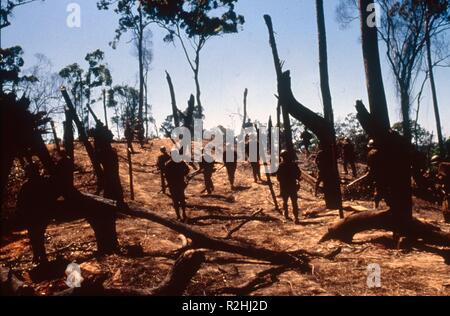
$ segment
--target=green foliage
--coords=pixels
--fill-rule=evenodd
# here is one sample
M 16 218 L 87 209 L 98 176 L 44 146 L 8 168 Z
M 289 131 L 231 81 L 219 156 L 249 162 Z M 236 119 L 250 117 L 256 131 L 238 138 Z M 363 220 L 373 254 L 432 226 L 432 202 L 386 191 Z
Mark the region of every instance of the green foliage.
M 109 92 L 109 98 L 107 104 L 107 106 L 114 109 L 114 114 L 111 119 L 116 126 L 117 132 L 118 135 L 120 130 L 125 129 L 127 122 L 129 123 L 132 128 L 134 128 L 137 121 L 138 116 L 139 98 L 139 91 L 132 87 L 125 85 L 115 85 Z
M 118 42 L 123 34 L 129 31 L 133 33 L 134 38 L 138 37 L 143 31 L 150 23 L 155 22 L 148 15 L 142 14 L 140 6 L 141 0 L 101 0 L 97 2 L 97 6 L 99 10 L 109 10 L 114 5 L 114 12 L 120 16 L 117 29 L 115 31 L 116 34 L 113 41 L 109 44 L 114 48 L 116 48 Z
M 342 140 L 347 137 L 354 144 L 355 150 L 357 157 L 360 161 L 365 161 L 367 154 L 367 144 L 369 140 L 366 134 L 362 128 L 355 114 L 351 113 L 346 116 L 343 121 L 336 121 L 335 126 L 336 136 L 338 140 Z
M 291 126 L 293 142 L 295 148 L 300 149 L 302 145 L 302 142 L 301 135 L 305 129 L 305 127 L 303 123 L 302 123 L 296 119 L 291 119 Z M 311 140 L 311 148 L 317 148 L 319 142 L 316 136 L 311 132 L 311 134 L 313 137 Z
M 60 70 L 59 75 L 66 80 L 66 83 L 71 86 L 70 90 L 75 101 L 75 105 L 78 109 L 78 113 L 82 119 L 85 126 L 89 126 L 89 111 L 87 107 L 83 108 L 83 97 L 86 98 L 86 104 L 92 107 L 98 100 L 91 97 L 96 88 L 104 86 L 111 88 L 112 82 L 112 76 L 109 69 L 103 62 L 105 56 L 103 51 L 98 49 L 85 55 L 85 59 L 88 65 L 87 71 L 84 70 L 76 63 L 67 66 Z
M 243 16 L 238 14 L 234 11 L 236 0 L 174 0 L 170 1 L 156 0 L 147 0 L 145 3 L 145 9 L 150 18 L 157 20 L 168 27 L 169 33 L 166 39 L 170 41 L 176 33 L 176 26 L 185 31 L 186 35 L 191 38 L 195 36 L 199 36 L 208 37 L 228 33 L 236 33 L 240 25 L 244 24 L 245 21 Z
M 20 76 L 20 73 L 24 64 L 24 61 L 22 57 L 23 51 L 20 46 L 9 47 L 11 48 L 0 49 L 0 85 L 2 92 L 5 92 L 6 90 L 15 91 L 19 83 L 27 81 L 28 82 L 35 82 L 37 78 L 30 76 Z
M 12 16 L 13 9 L 17 7 L 23 5 L 33 2 L 38 0 L 3 0 L 1 1 L 0 10 L 0 30 L 5 27 L 9 26 L 10 24 L 9 18 Z
M 410 120 L 410 128 L 412 132 L 412 141 L 419 149 L 424 148 L 428 148 L 432 142 L 432 136 L 434 135 L 418 124 L 416 125 L 414 121 Z M 403 126 L 401 122 L 396 122 L 398 123 L 393 124 L 392 129 L 403 135 Z
M 168 115 L 165 120 L 162 124 L 160 130 L 160 132 L 164 134 L 164 137 L 168 137 L 167 138 L 171 137 L 171 133 L 174 129 L 175 127 L 173 123 L 173 115 Z

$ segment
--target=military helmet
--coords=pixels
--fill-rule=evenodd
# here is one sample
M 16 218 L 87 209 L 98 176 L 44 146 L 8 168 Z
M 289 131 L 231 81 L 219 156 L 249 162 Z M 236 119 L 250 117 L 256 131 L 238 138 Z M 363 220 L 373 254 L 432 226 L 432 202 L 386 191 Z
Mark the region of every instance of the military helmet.
M 283 149 L 280 153 L 280 157 L 281 157 L 285 158 L 289 156 L 289 154 L 287 150 Z
M 372 139 L 370 139 L 367 145 L 367 148 L 371 149 L 375 147 L 375 141 Z
M 438 155 L 434 155 L 431 159 L 431 164 L 438 164 L 441 160 L 440 156 Z

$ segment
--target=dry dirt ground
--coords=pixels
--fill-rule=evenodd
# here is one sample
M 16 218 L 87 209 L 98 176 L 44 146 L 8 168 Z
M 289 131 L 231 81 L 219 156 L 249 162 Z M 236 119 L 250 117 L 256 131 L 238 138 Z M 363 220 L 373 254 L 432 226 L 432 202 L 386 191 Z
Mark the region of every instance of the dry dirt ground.
M 239 224 L 241 220 L 207 219 L 211 215 L 249 215 L 259 209 L 263 210 L 259 220 L 249 222 L 232 235 L 232 239 L 270 249 L 281 250 L 303 249 L 326 253 L 340 246 L 343 250 L 332 260 L 312 259 L 313 271 L 307 274 L 291 269 L 272 270 L 267 275 L 261 272 L 274 267 L 270 264 L 223 252 L 206 251 L 206 260 L 187 288 L 185 295 L 206 295 L 223 294 L 223 288 L 240 286 L 261 274 L 263 282 L 254 290 L 241 293 L 247 295 L 450 295 L 450 249 L 416 244 L 398 249 L 393 245 L 390 232 L 370 231 L 356 235 L 353 244 L 331 241 L 319 244 L 320 238 L 338 218 L 337 211 L 325 210 L 324 201 L 312 195 L 312 188 L 306 183 L 302 184 L 299 202 L 302 212 L 302 222 L 300 226 L 287 221 L 275 210 L 267 185 L 253 183 L 250 166 L 243 162 L 238 168 L 236 180 L 239 189 L 234 192 L 230 190 L 225 170 L 219 164 L 213 178 L 216 190 L 212 196 L 204 195 L 203 175 L 196 176 L 187 187 L 188 215 L 193 228 L 219 238 L 225 237 L 228 230 Z M 182 246 L 178 233 L 155 223 L 142 219 L 121 216 L 117 221 L 118 238 L 122 247 L 141 245 L 144 251 L 143 256 L 115 255 L 99 257 L 95 255 L 96 246 L 93 232 L 86 221 L 81 220 L 65 223 L 52 223 L 46 231 L 46 247 L 50 259 L 54 260 L 61 257 L 81 264 L 83 273 L 100 273 L 106 276 L 105 286 L 129 286 L 139 288 L 151 288 L 161 281 L 174 263 L 173 252 Z M 34 278 L 31 251 L 25 230 L 9 230 L 4 227 L 0 249 L 0 265 L 12 268 L 19 277 L 35 289 L 37 295 L 50 295 L 57 291 L 66 289 L 64 269 L 48 280 Z M 136 153 L 133 157 L 134 167 L 135 201 L 165 217 L 176 218 L 169 197 L 159 192 L 159 178 L 155 166 L 160 145 L 170 146 L 169 140 L 154 140 L 142 149 L 135 144 Z M 75 175 L 77 187 L 84 192 L 95 192 L 95 183 L 85 151 L 77 143 L 76 150 L 76 164 L 83 168 Z M 450 225 L 444 224 L 439 207 L 416 199 L 414 212 L 416 217 L 439 226 L 449 232 Z M 120 172 L 125 193 L 129 197 L 128 169 L 124 144 L 115 144 L 120 156 Z M 381 266 L 381 288 L 371 288 L 367 286 L 367 266 L 373 262 Z M 344 202 L 355 206 L 372 207 L 372 202 L 355 200 Z M 4 212 L 13 212 L 14 205 L 4 208 Z M 304 161 L 303 168 L 310 168 L 310 163 Z M 278 193 L 278 186 L 274 177 L 275 189 Z

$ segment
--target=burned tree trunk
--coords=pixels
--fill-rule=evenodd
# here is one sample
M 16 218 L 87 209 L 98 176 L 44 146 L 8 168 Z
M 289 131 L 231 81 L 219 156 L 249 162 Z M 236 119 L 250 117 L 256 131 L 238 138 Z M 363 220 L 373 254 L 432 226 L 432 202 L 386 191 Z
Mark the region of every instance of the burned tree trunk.
M 71 115 L 71 117 L 74 121 L 78 131 L 79 139 L 81 140 L 85 147 L 94 169 L 97 179 L 97 187 L 100 192 L 103 182 L 104 175 L 103 174 L 103 170 L 95 154 L 94 149 L 89 140 L 83 125 L 78 116 L 70 98 L 65 88 L 66 87 L 61 87 L 61 91 Z
M 426 32 L 425 36 L 426 42 L 426 58 L 430 83 L 431 92 L 432 94 L 433 106 L 435 117 L 437 134 L 440 156 L 443 157 L 446 155 L 450 156 L 450 152 L 446 153 L 442 131 L 440 115 L 435 82 L 434 73 L 434 66 L 432 60 L 430 31 L 430 18 L 427 18 L 426 23 Z
M 281 113 L 283 117 L 283 132 L 285 140 L 286 149 L 293 158 L 295 160 L 296 160 L 292 137 L 292 133 L 290 119 L 288 110 L 287 105 L 283 103 L 283 100 L 279 99 L 279 105 L 281 108 Z M 268 15 L 263 15 L 269 32 L 269 40 L 272 50 L 273 57 L 274 61 L 277 78 L 280 78 L 282 74 L 282 66 L 279 57 L 277 49 L 271 17 Z M 278 90 L 280 90 L 279 83 L 278 81 Z
M 386 129 L 390 128 L 387 104 L 382 76 L 378 42 L 377 26 L 369 26 L 370 18 L 372 12 L 368 10 L 370 7 L 374 8 L 374 0 L 359 0 L 360 21 L 361 27 L 362 50 L 363 54 L 365 68 L 366 82 L 369 101 L 370 111 L 373 116 L 374 120 L 379 121 L 380 126 Z M 378 11 L 376 14 L 380 14 Z
M 329 150 L 331 154 L 333 172 L 339 179 L 339 174 L 337 162 L 337 149 L 335 137 L 334 118 L 330 88 L 329 82 L 328 63 L 327 49 L 326 30 L 324 13 L 323 0 L 316 0 L 317 20 L 318 30 L 319 62 L 320 78 L 321 92 L 323 101 L 324 115 L 325 120 L 329 122 L 332 135 L 331 143 L 329 147 Z M 340 210 L 340 217 L 343 218 L 343 212 Z
M 65 110 L 65 120 L 63 124 L 64 128 L 64 133 L 63 137 L 64 143 L 64 147 L 68 156 L 70 157 L 73 162 L 74 160 L 74 138 L 73 127 L 73 123 L 70 112 L 71 111 Z
M 108 124 L 107 108 L 106 103 L 106 90 L 104 89 L 102 90 L 103 104 L 103 109 L 104 113 L 105 125 L 106 129 L 109 129 Z
M 180 126 L 180 122 L 178 112 L 179 111 L 177 107 L 176 102 L 175 94 L 173 84 L 170 76 L 168 72 L 166 70 L 166 77 L 169 87 L 171 99 L 172 109 L 172 113 L 175 127 L 179 127 Z
M 269 31 L 270 43 L 272 47 L 277 75 L 279 99 L 284 113 L 283 117 L 291 115 L 300 121 L 318 137 L 321 149 L 325 151 L 325 160 L 324 164 L 327 168 L 327 172 L 324 172 L 324 191 L 326 204 L 327 208 L 334 209 L 339 209 L 342 218 L 342 201 L 339 176 L 333 157 L 333 146 L 335 139 L 333 129 L 329 122 L 304 106 L 297 101 L 292 94 L 290 76 L 289 71 L 282 73 L 281 66 L 278 55 L 270 16 L 266 15 L 264 17 Z M 290 145 L 292 146 L 292 139 Z
M 243 119 L 242 128 L 245 129 L 247 118 L 247 100 L 248 90 L 247 87 L 244 91 L 243 106 Z
M 132 149 L 129 145 L 127 148 L 127 155 L 129 174 L 130 192 L 130 199 L 133 200 L 134 200 L 134 189 L 133 176 L 132 157 Z
M 57 152 L 59 153 L 61 150 L 59 141 L 56 130 L 55 126 L 53 121 L 50 121 L 50 123 L 54 140 L 54 141 L 56 148 Z
M 363 128 L 376 142 L 380 160 L 386 177 L 386 199 L 390 210 L 379 212 L 366 212 L 350 216 L 333 227 L 322 237 L 322 241 L 334 239 L 350 242 L 355 234 L 362 231 L 373 229 L 383 229 L 392 231 L 398 237 L 403 236 L 415 239 L 421 239 L 429 243 L 444 245 L 450 245 L 450 234 L 442 232 L 436 227 L 421 222 L 412 217 L 411 163 L 412 148 L 408 140 L 393 131 L 384 129 L 381 125 L 367 110 L 360 100 L 356 104 L 357 116 Z
M 325 152 L 324 159 L 325 157 L 324 166 L 327 169 L 323 173 L 324 189 L 325 201 L 328 209 L 340 209 L 340 215 L 342 218 L 342 199 L 340 185 L 340 181 L 335 158 L 333 155 L 333 146 L 335 143 L 335 139 L 333 131 L 328 121 L 321 117 L 304 106 L 296 100 L 292 93 L 291 86 L 291 81 L 289 71 L 283 73 L 280 79 L 280 97 L 283 103 L 287 105 L 289 113 L 304 124 L 306 128 L 310 130 L 316 135 L 320 142 L 320 148 Z

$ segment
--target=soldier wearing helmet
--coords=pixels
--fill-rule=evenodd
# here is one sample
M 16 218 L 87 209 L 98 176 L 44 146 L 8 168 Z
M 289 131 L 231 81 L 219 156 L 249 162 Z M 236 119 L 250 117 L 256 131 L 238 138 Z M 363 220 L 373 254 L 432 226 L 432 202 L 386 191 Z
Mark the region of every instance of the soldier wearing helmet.
M 157 159 L 157 169 L 158 169 L 160 173 L 161 187 L 161 191 L 159 192 L 165 193 L 167 185 L 166 186 L 165 171 L 165 164 L 170 160 L 170 156 L 167 152 L 167 150 L 164 146 L 160 146 L 160 154 Z
M 383 199 L 389 204 L 388 200 L 389 196 L 387 191 L 388 175 L 385 171 L 384 164 L 386 159 L 383 159 L 382 155 L 378 149 L 375 141 L 372 139 L 369 141 L 367 146 L 368 150 L 367 162 L 369 171 L 368 173 L 372 180 L 374 184 L 374 197 L 375 207 L 378 208 L 381 201 Z
M 342 145 L 342 149 L 343 165 L 345 174 L 348 174 L 348 165 L 350 165 L 352 172 L 353 177 L 356 178 L 357 176 L 357 171 L 355 162 L 355 158 L 356 158 L 354 146 L 350 139 L 346 137 L 343 142 Z
M 295 223 L 298 224 L 299 222 L 298 192 L 299 188 L 299 184 L 301 180 L 301 171 L 297 165 L 288 151 L 284 150 L 280 153 L 282 160 L 279 166 L 277 173 L 277 178 L 279 182 L 280 188 L 280 194 L 283 200 L 284 217 L 289 220 L 288 209 L 288 200 L 291 199 L 292 206 Z
M 231 187 L 231 191 L 235 189 L 234 184 L 235 178 L 235 174 L 237 167 L 237 152 L 235 149 L 233 144 L 229 143 L 227 143 L 223 152 L 223 159 L 224 165 L 226 169 L 228 178 Z

